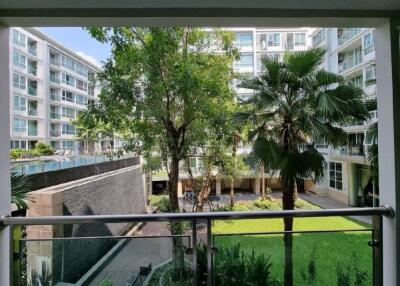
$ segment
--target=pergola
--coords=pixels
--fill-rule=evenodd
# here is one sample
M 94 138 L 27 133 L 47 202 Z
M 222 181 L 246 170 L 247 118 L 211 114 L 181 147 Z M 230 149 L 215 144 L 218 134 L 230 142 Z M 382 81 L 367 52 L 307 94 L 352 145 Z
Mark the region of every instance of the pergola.
M 9 43 L 9 26 L 119 26 L 123 25 L 148 26 L 218 26 L 293 27 L 297 26 L 308 27 L 376 27 L 376 70 L 379 118 L 379 154 L 380 194 L 381 204 L 390 206 L 394 209 L 400 209 L 400 52 L 399 48 L 400 8 L 400 0 L 282 0 L 278 1 L 264 0 L 148 0 L 144 1 L 114 0 L 73 0 L 65 1 L 43 0 L 0 0 L 0 169 L 0 216 L 10 214 L 10 166 L 9 155 L 10 133 L 10 82 L 9 65 L 11 58 Z M 383 217 L 383 269 L 384 285 L 400 285 L 400 216 L 398 212 L 394 218 Z M 9 285 L 10 247 L 10 231 L 0 226 L 0 285 Z

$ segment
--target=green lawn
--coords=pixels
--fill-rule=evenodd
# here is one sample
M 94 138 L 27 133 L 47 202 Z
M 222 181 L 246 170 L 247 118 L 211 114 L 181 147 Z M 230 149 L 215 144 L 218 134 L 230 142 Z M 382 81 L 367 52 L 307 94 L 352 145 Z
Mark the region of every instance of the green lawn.
M 359 269 L 358 273 L 366 272 L 368 276 L 365 282 L 359 285 L 372 285 L 372 248 L 366 245 L 371 238 L 371 231 L 355 232 L 346 232 L 295 234 L 293 240 L 293 252 L 295 279 L 295 285 L 337 285 L 337 265 L 339 264 L 347 269 L 346 263 L 351 265 L 353 279 L 356 275 L 355 266 Z M 239 243 L 243 251 L 248 252 L 264 253 L 271 256 L 273 276 L 281 281 L 283 280 L 283 264 L 284 252 L 282 235 L 238 235 L 237 233 L 283 231 L 283 219 L 255 219 L 251 220 L 218 221 L 213 224 L 213 234 L 236 233 L 236 235 L 223 236 L 214 236 L 215 246 L 228 247 Z M 297 218 L 294 222 L 294 230 L 321 230 L 366 229 L 370 226 L 342 217 L 328 217 L 324 218 Z M 307 272 L 309 263 L 312 258 L 313 249 L 316 274 L 316 279 L 314 283 L 304 281 L 303 274 Z

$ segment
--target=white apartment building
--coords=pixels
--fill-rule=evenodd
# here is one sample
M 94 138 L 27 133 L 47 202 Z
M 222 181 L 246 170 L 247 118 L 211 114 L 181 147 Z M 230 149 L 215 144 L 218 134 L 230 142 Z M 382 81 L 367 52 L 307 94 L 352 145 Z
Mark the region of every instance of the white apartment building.
M 255 76 L 262 72 L 261 59 L 267 57 L 281 59 L 286 51 L 301 51 L 310 48 L 311 44 L 311 40 L 309 36 L 310 28 L 284 28 L 280 29 L 264 28 L 232 28 L 227 30 L 235 32 L 235 45 L 238 49 L 240 53 L 240 60 L 234 63 L 234 68 L 238 73 L 251 76 Z M 245 99 L 249 97 L 254 91 L 238 88 L 236 85 L 239 81 L 235 83 L 235 87 L 238 97 Z
M 347 124 L 344 128 L 348 134 L 349 145 L 339 149 L 334 149 L 324 144 L 319 144 L 319 149 L 324 155 L 328 164 L 324 180 L 317 183 L 316 189 L 318 193 L 326 194 L 344 203 L 354 206 L 372 205 L 374 199 L 367 193 L 376 194 L 376 191 L 372 185 L 370 179 L 370 173 L 367 158 L 368 147 L 371 143 L 366 135 L 370 124 L 377 121 L 377 111 L 371 113 L 371 119 L 365 122 L 354 122 Z M 324 47 L 327 51 L 323 65 L 328 70 L 332 72 L 341 74 L 350 82 L 364 90 L 366 100 L 376 98 L 374 33 L 374 29 L 352 28 L 327 28 L 322 29 L 317 29 L 311 32 L 312 43 L 313 47 Z M 375 195 L 375 199 L 379 196 Z
M 55 149 L 69 150 L 78 152 L 81 147 L 77 138 L 75 127 L 70 123 L 81 112 L 87 108 L 88 103 L 96 100 L 99 92 L 92 80 L 96 72 L 100 71 L 99 67 L 34 28 L 12 28 L 10 35 L 10 62 L 13 64 L 9 66 L 11 91 L 10 98 L 10 122 L 11 148 L 32 149 L 38 141 L 51 145 Z

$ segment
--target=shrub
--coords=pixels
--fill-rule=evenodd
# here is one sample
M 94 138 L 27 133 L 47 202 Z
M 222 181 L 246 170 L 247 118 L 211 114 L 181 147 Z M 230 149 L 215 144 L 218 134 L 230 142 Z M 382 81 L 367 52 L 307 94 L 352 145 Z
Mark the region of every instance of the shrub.
M 295 202 L 295 207 L 299 209 L 317 209 L 320 208 L 310 203 L 309 202 L 302 199 L 297 199 Z
M 149 199 L 149 205 L 157 207 L 158 210 L 162 212 L 169 212 L 171 208 L 170 205 L 169 197 L 165 195 L 151 195 Z
M 274 210 L 281 210 L 282 208 L 281 203 L 280 201 L 272 200 L 268 200 L 256 199 L 258 200 L 254 201 L 254 206 L 261 209 Z
M 41 144 L 40 142 L 35 145 L 35 149 L 40 155 L 47 156 L 54 155 L 54 151 L 52 147 L 49 145 L 42 143 Z
M 10 152 L 10 156 L 12 159 L 16 159 L 20 158 L 24 156 L 30 155 L 31 156 L 36 157 L 40 156 L 40 153 L 35 149 L 31 150 L 21 149 L 11 149 Z

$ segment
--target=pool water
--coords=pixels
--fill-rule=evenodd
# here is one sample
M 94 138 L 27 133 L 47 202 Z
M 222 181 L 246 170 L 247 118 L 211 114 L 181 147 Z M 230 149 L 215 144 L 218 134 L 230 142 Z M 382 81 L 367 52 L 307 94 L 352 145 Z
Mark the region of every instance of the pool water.
M 12 162 L 11 165 L 12 169 L 19 174 L 33 174 L 75 167 L 88 165 L 110 161 L 124 159 L 131 157 L 133 156 L 129 154 L 122 156 L 84 156 L 64 157 L 48 160 L 38 160 L 18 162 Z

